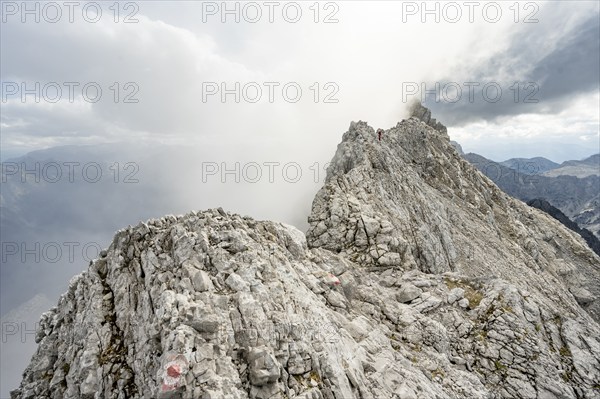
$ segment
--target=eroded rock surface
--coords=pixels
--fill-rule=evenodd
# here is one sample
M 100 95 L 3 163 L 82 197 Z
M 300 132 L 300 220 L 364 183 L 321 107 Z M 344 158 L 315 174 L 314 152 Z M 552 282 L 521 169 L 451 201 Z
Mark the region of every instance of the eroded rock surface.
M 307 236 L 291 226 L 239 216 L 217 209 L 161 218 L 119 231 L 103 256 L 93 261 L 88 271 L 74 278 L 57 306 L 43 315 L 37 337 L 39 347 L 12 398 L 300 398 L 305 399 L 398 398 L 600 398 L 600 335 L 598 297 L 600 286 L 599 259 L 580 238 L 544 214 L 508 197 L 457 154 L 444 133 L 413 117 L 384 132 L 381 142 L 365 122 L 352 123 L 333 159 L 325 184 L 315 198 Z

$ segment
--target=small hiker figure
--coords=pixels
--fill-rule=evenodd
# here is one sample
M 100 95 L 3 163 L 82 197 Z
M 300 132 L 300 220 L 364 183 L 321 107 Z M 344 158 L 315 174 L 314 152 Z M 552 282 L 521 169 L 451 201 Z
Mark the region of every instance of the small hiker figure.
M 377 131 L 378 136 L 378 140 L 381 141 L 382 135 L 384 131 L 383 129 L 379 128 Z

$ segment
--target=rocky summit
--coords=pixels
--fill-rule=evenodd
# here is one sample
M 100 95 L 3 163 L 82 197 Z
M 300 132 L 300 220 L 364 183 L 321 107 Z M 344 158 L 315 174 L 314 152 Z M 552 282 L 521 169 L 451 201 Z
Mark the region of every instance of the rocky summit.
M 217 209 L 164 217 L 118 231 L 108 249 L 82 273 L 74 278 L 56 306 L 43 315 L 36 339 L 40 344 L 12 398 L 298 398 L 305 399 L 396 398 L 600 398 L 600 260 L 577 235 L 546 214 L 506 195 L 457 153 L 441 125 L 423 110 L 380 135 L 365 122 L 351 122 L 328 169 L 326 182 L 314 199 L 307 235 L 282 223 L 254 220 Z

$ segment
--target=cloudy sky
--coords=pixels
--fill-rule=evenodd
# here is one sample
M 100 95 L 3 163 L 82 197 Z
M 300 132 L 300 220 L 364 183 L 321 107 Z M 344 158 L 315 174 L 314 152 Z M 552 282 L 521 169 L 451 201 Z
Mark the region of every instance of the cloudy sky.
M 407 105 L 418 99 L 426 104 L 467 152 L 475 152 L 497 161 L 515 157 L 545 156 L 556 162 L 582 158 L 600 151 L 599 120 L 599 7 L 597 1 L 505 2 L 427 2 L 426 10 L 421 2 L 228 2 L 158 1 L 106 3 L 0 1 L 1 28 L 0 57 L 0 156 L 3 161 L 40 149 L 28 160 L 96 161 L 104 166 L 119 164 L 120 176 L 107 168 L 100 184 L 92 184 L 83 177 L 53 185 L 22 184 L 17 179 L 1 183 L 2 242 L 41 243 L 75 241 L 107 247 L 115 230 L 148 218 L 217 206 L 257 218 L 283 221 L 305 229 L 312 198 L 323 182 L 324 169 L 351 121 L 364 120 L 374 127 L 390 128 L 406 116 Z M 0 398 L 16 386 L 35 346 L 31 336 L 14 333 L 5 341 L 5 326 L 30 325 L 64 292 L 69 278 L 86 267 L 88 258 L 34 263 L 3 254 L 1 277 L 2 354 Z M 242 182 L 221 172 L 233 168 L 241 162 Z M 125 182 L 130 171 L 139 184 L 112 184 Z M 268 165 L 277 165 L 272 181 Z M 257 164 L 263 176 L 255 182 Z M 295 166 L 283 173 L 285 165 Z
M 62 4 L 30 3 L 28 13 L 19 2 L 2 1 L 2 158 L 56 145 L 113 142 L 176 144 L 207 146 L 227 141 L 232 151 L 259 152 L 267 145 L 276 155 L 310 157 L 316 161 L 328 159 L 351 120 L 365 120 L 375 127 L 390 127 L 403 117 L 407 101 L 422 98 L 465 149 L 498 160 L 512 156 L 547 155 L 557 162 L 598 152 L 599 22 L 597 1 L 507 2 L 477 2 L 473 7 L 461 2 L 430 2 L 426 10 L 420 2 L 321 2 L 230 3 L 212 2 L 121 2 L 118 7 L 81 2 L 71 8 Z

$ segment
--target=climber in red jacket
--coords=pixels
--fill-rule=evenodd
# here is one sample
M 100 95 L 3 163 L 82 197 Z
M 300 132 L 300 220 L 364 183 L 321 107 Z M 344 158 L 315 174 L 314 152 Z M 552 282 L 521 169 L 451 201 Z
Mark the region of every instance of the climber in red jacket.
M 377 131 L 378 136 L 378 140 L 381 141 L 382 135 L 384 131 L 383 129 L 379 128 Z

